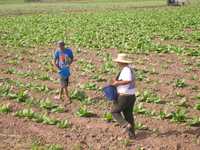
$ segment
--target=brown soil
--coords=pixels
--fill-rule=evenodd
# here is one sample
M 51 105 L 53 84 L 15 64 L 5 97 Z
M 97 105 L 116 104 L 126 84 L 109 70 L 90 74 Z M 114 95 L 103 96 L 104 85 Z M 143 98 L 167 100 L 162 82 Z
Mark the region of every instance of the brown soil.
M 86 91 L 89 97 L 93 97 L 95 102 L 87 107 L 96 115 L 89 118 L 81 118 L 75 115 L 75 113 L 81 104 L 74 100 L 72 104 L 66 106 L 66 112 L 62 113 L 48 113 L 50 117 L 62 119 L 68 119 L 72 126 L 66 129 L 60 129 L 54 126 L 39 124 L 26 119 L 21 119 L 14 116 L 10 113 L 6 115 L 4 114 L 0 114 L 0 149 L 17 150 L 30 149 L 34 140 L 38 140 L 43 144 L 59 144 L 64 147 L 65 150 L 82 149 L 107 150 L 107 149 L 116 150 L 130 150 L 134 150 L 140 147 L 150 150 L 198 150 L 200 146 L 200 131 L 199 127 L 190 127 L 185 124 L 172 123 L 170 120 L 161 120 L 151 117 L 135 114 L 135 121 L 141 123 L 148 127 L 148 130 L 137 130 L 137 138 L 134 140 L 128 140 L 120 128 L 113 123 L 108 123 L 103 120 L 103 114 L 109 111 L 111 104 L 105 100 L 100 92 L 90 91 Z M 171 104 L 181 102 L 181 97 L 177 97 L 177 91 L 186 97 L 188 106 L 187 111 L 189 117 L 200 116 L 200 111 L 194 109 L 194 105 L 198 102 L 195 97 L 200 93 L 200 71 L 196 63 L 199 62 L 200 58 L 196 57 L 178 56 L 174 54 L 155 54 L 153 53 L 148 55 L 133 55 L 135 69 L 148 71 L 143 81 L 137 81 L 137 90 L 141 92 L 145 90 L 152 91 L 158 95 L 164 103 L 158 104 L 143 103 L 146 109 L 158 112 L 161 110 L 175 110 L 177 107 Z M 80 66 L 75 62 L 72 67 L 73 73 L 71 79 L 70 89 L 79 88 L 79 84 L 81 84 L 94 81 L 90 77 L 96 73 L 94 72 L 81 76 Z M 25 84 L 29 82 L 41 84 L 45 84 L 55 91 L 59 85 L 50 81 L 34 80 L 30 78 L 23 78 L 13 74 L 7 74 L 4 72 L 0 72 L 1 78 L 7 78 L 20 81 Z M 93 62 L 97 71 L 103 63 L 103 56 L 99 56 L 93 51 L 87 51 L 87 53 L 82 52 L 75 55 L 76 60 L 82 59 Z M 7 64 L 7 61 L 13 58 L 6 52 L 1 54 L 3 60 L 0 64 L 0 70 L 10 67 L 15 67 L 16 69 L 25 71 L 29 69 L 28 66 L 33 64 L 26 60 L 27 64 L 22 67 L 19 63 L 18 65 Z M 1 100 L 0 104 L 10 104 L 14 112 L 23 108 L 31 108 L 35 111 L 42 113 L 46 112 L 39 108 L 25 105 L 27 104 L 17 103 L 4 97 Z M 40 99 L 46 97 L 63 106 L 65 106 L 65 102 L 53 100 L 54 94 L 47 94 L 30 90 L 30 95 L 35 98 Z M 177 88 L 175 85 L 175 79 L 185 79 L 187 86 L 183 88 Z M 38 56 L 39 49 L 32 54 L 33 55 L 28 57 L 27 54 L 21 53 L 21 57 L 25 57 L 29 60 L 31 57 Z M 34 63 L 34 68 L 38 72 L 43 72 L 36 68 L 40 63 L 37 59 Z M 105 51 L 116 57 L 116 50 L 112 50 Z M 42 51 L 47 53 L 48 58 L 51 57 L 51 53 L 44 50 Z M 109 79 L 110 75 L 104 74 L 105 79 Z M 56 73 L 51 73 L 54 79 L 57 77 Z M 194 75 L 198 76 L 195 80 L 191 80 Z M 97 82 L 98 86 L 104 85 L 104 83 Z M 39 56 L 45 60 L 46 56 Z M 190 71 L 186 71 L 189 67 Z

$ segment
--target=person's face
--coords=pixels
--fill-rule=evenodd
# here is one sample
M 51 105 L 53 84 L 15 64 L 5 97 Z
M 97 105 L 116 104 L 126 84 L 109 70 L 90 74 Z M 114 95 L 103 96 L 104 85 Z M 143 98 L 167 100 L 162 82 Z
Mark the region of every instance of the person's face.
M 58 47 L 60 50 L 64 50 L 65 46 L 63 45 L 58 45 Z
M 118 62 L 118 66 L 121 68 L 125 67 L 127 64 Z

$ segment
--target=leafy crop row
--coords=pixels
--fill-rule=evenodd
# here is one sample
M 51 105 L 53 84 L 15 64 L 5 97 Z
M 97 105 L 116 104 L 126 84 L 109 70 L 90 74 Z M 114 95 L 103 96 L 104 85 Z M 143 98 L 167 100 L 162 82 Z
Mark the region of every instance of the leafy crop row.
M 31 78 L 36 80 L 39 79 L 37 80 L 48 81 L 53 81 L 53 79 L 46 73 L 40 74 L 42 73 L 34 72 L 33 70 L 29 71 L 20 71 L 13 67 L 10 67 L 6 69 L 3 69 L 4 72 L 8 74 L 14 74 L 19 77 L 26 78 Z
M 138 95 L 138 100 L 142 102 L 153 103 L 159 104 L 161 101 L 159 97 L 155 94 L 149 91 L 145 90 L 144 92 L 140 94 L 139 92 Z
M 7 113 L 11 112 L 11 107 L 10 109 L 9 105 L 7 105 L 3 104 L 5 105 L 0 105 L 0 114 L 3 113 Z
M 88 105 L 93 103 L 92 99 L 88 97 L 84 91 L 81 91 L 76 89 L 72 91 L 71 90 L 70 97 L 72 100 L 77 100 L 83 104 L 84 104 Z
M 60 39 L 64 39 L 68 45 L 75 45 L 78 47 L 100 50 L 110 48 L 117 48 L 121 51 L 138 52 L 142 52 L 142 53 L 151 51 L 164 52 L 171 52 L 180 53 L 184 52 L 191 55 L 196 56 L 200 55 L 198 48 L 194 49 L 184 46 L 181 47 L 168 44 L 169 45 L 164 45 L 154 42 L 155 37 L 158 37 L 162 40 L 182 40 L 186 42 L 188 41 L 192 44 L 198 43 L 200 39 L 199 37 L 198 30 L 200 22 L 199 14 L 200 8 L 195 6 L 193 7 L 186 7 L 178 9 L 151 9 L 143 11 L 138 10 L 126 11 L 101 12 L 94 13 L 66 14 L 59 14 L 55 15 L 51 14 L 43 15 L 18 16 L 10 17 L 0 17 L 0 29 L 1 33 L 0 40 L 0 44 L 5 46 L 28 47 L 51 44 Z M 193 32 L 189 34 L 183 31 L 187 28 L 192 28 Z
M 29 96 L 27 91 L 23 90 L 22 90 L 18 92 L 13 92 L 10 90 L 10 86 L 6 84 L 5 83 L 2 87 L 1 85 L 0 91 L 0 95 L 3 97 L 7 97 L 15 101 L 20 103 L 24 103 L 41 108 L 48 110 L 52 112 L 64 112 L 64 108 L 56 104 L 55 104 L 51 101 L 47 99 L 45 100 L 37 100 Z
M 28 109 L 22 109 L 24 110 L 17 111 L 15 114 L 15 116 L 22 118 L 26 118 L 38 123 L 41 123 L 51 125 L 55 125 L 60 128 L 67 128 L 69 127 L 69 123 L 68 120 L 61 120 L 49 118 L 47 115 L 43 115 L 39 113 L 32 111 L 34 110 Z
M 200 125 L 200 117 L 191 117 L 187 116 L 187 113 L 185 109 L 183 109 L 179 108 L 174 111 L 173 111 L 169 113 L 163 111 L 157 112 L 145 109 L 142 104 L 142 103 L 140 104 L 135 106 L 134 111 L 135 113 L 140 114 L 147 116 L 154 117 L 152 118 L 165 119 L 170 119 L 171 122 L 180 123 L 185 123 L 191 126 L 195 126 Z

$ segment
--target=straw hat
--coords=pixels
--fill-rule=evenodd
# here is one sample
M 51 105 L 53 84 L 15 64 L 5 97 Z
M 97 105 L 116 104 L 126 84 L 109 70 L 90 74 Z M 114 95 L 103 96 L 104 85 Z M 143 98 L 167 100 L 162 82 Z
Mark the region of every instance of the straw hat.
M 122 63 L 131 64 L 132 62 L 129 58 L 127 54 L 121 53 L 119 54 L 118 54 L 117 58 L 112 61 L 114 61 L 120 63 Z

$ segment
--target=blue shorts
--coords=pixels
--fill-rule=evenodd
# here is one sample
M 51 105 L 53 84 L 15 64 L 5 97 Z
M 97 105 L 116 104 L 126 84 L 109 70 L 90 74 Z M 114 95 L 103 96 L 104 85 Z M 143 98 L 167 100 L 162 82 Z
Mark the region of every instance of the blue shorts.
M 61 88 L 68 87 L 69 83 L 69 77 L 67 78 L 60 77 L 60 82 Z

